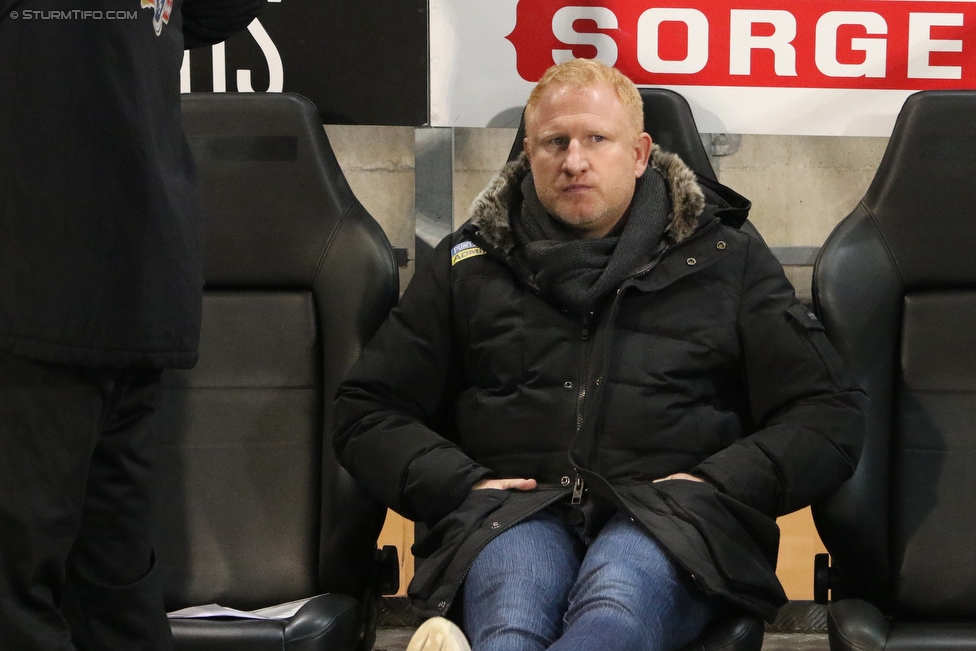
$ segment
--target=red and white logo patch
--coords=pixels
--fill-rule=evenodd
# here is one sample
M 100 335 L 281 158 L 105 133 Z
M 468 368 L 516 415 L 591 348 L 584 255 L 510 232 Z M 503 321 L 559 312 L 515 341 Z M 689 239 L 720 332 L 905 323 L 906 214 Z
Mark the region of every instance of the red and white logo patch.
M 154 10 L 153 21 L 153 26 L 157 36 L 161 34 L 163 25 L 167 24 L 171 15 L 173 6 L 173 0 L 141 0 L 141 8 L 150 8 Z

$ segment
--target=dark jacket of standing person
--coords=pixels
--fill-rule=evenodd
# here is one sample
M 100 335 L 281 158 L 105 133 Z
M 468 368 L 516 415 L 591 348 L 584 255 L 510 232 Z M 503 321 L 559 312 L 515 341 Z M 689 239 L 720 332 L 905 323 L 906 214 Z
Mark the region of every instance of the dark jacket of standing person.
M 760 239 L 740 231 L 749 203 L 721 185 L 704 189 L 683 162 L 655 147 L 637 190 L 620 248 L 638 214 L 656 201 L 670 217 L 664 235 L 645 242 L 637 266 L 582 314 L 564 305 L 546 279 L 532 272 L 515 230 L 532 187 L 526 157 L 508 165 L 475 202 L 469 222 L 435 248 L 431 265 L 418 270 L 401 301 L 337 394 L 335 447 L 340 460 L 362 485 L 405 517 L 426 523 L 430 532 L 413 550 L 425 558 L 408 590 L 423 615 L 447 614 L 477 553 L 495 536 L 538 511 L 582 489 L 639 521 L 706 592 L 769 619 L 786 598 L 774 572 L 779 538 L 774 518 L 808 505 L 851 475 L 861 450 L 861 392 L 846 379 L 817 319 L 798 301 L 778 262 Z M 533 491 L 471 490 L 480 480 L 530 476 L 540 483 Z M 707 481 L 653 481 L 682 471 Z
M 143 9 L 139 0 L 103 0 L 89 3 L 0 0 L 0 349 L 36 359 L 79 365 L 190 367 L 196 362 L 203 286 L 200 233 L 202 221 L 192 177 L 190 152 L 182 134 L 179 75 L 184 48 L 218 42 L 245 28 L 264 5 L 264 0 L 161 0 Z M 73 17 L 80 11 L 99 14 Z

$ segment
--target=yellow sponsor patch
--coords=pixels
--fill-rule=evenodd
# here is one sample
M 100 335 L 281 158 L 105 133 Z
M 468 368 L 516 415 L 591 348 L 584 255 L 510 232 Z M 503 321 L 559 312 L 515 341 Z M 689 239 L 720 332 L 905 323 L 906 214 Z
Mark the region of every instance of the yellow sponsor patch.
M 452 248 L 451 253 L 451 264 L 453 266 L 459 262 L 472 257 L 484 255 L 486 251 L 470 241 L 465 241 Z

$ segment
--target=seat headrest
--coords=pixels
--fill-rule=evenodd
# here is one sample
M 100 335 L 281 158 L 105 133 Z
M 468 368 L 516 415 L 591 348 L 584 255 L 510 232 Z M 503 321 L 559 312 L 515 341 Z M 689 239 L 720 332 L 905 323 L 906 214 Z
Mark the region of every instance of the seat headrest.
M 976 91 L 925 91 L 910 95 L 901 110 L 879 169 L 862 202 L 863 207 L 872 215 L 907 288 L 964 286 L 976 284 Z
M 337 162 L 315 107 L 307 99 L 291 93 L 205 93 L 183 95 L 184 130 L 196 165 L 207 216 L 204 273 L 208 286 L 308 286 L 333 233 L 348 212 L 362 207 L 350 189 Z

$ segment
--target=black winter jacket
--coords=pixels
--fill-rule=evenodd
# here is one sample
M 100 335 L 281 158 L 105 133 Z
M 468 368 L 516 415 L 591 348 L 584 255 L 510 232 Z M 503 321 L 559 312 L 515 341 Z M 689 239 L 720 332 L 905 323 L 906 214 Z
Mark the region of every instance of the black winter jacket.
M 511 256 L 514 244 L 509 221 L 521 202 L 519 184 L 529 168 L 524 158 L 509 165 L 475 202 L 470 222 L 436 247 L 431 264 L 418 274 L 337 395 L 335 448 L 342 463 L 364 487 L 404 516 L 427 523 L 431 533 L 414 547 L 426 559 L 410 586 L 410 595 L 423 614 L 446 614 L 475 555 L 492 537 L 553 502 L 565 498 L 579 482 L 640 522 L 708 592 L 770 620 L 786 598 L 774 572 L 778 545 L 776 517 L 810 504 L 853 474 L 862 441 L 861 391 L 846 380 L 820 323 L 799 303 L 778 262 L 760 239 L 738 230 L 749 203 L 728 189 L 703 190 L 681 160 L 654 147 L 651 166 L 668 181 L 674 212 L 664 251 L 648 252 L 647 262 L 584 317 L 560 309 L 520 276 Z M 489 477 L 537 478 L 540 488 L 527 492 L 470 489 L 474 483 Z M 653 481 L 676 472 L 689 472 L 708 481 Z
M 0 349 L 43 360 L 84 365 L 187 367 L 195 364 L 203 284 L 200 245 L 201 216 L 191 174 L 192 162 L 181 128 L 180 73 L 184 47 L 217 42 L 246 27 L 263 6 L 265 0 L 158 0 L 155 7 L 142 8 L 140 0 L 102 0 L 80 3 L 75 0 L 0 0 Z

